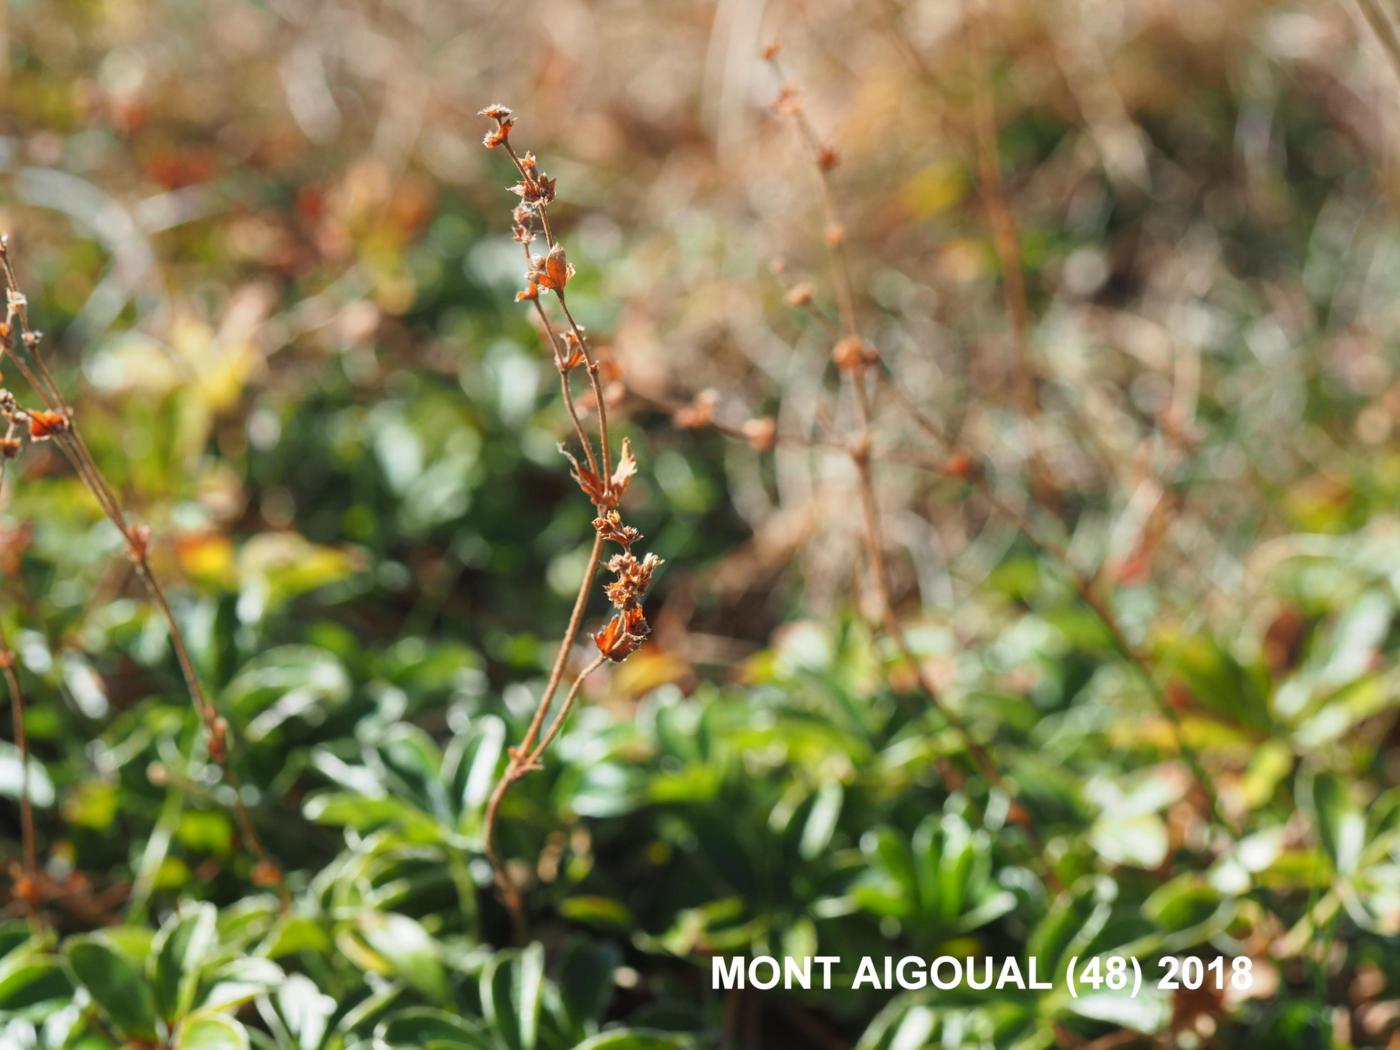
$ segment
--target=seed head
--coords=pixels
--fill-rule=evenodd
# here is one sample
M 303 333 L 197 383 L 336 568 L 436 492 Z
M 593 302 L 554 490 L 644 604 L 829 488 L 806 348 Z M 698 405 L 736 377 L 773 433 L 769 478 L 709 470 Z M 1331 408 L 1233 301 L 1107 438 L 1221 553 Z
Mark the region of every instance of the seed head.
M 533 282 L 544 288 L 550 289 L 561 295 L 570 279 L 575 275 L 574 267 L 568 263 L 566 254 L 562 246 L 556 243 L 544 257 L 536 261 L 535 267 L 529 276 Z
M 54 435 L 66 433 L 71 429 L 70 419 L 64 414 L 56 411 L 46 410 L 36 410 L 29 413 L 29 433 L 32 440 L 44 440 Z

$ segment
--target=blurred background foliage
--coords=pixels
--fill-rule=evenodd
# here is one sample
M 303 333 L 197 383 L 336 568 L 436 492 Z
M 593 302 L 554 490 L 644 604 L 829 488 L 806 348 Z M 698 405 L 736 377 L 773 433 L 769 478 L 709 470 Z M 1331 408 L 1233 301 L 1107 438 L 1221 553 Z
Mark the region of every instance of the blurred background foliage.
M 42 860 L 55 888 L 37 924 L 15 896 L 0 927 L 0 1047 L 346 1048 L 1365 1046 L 1400 1046 L 1400 724 L 1397 720 L 1400 246 L 1395 218 L 1398 80 L 1352 7 L 1236 0 L 964 4 L 923 0 L 549 4 L 0 0 L 0 215 L 53 363 L 97 458 L 154 541 L 203 677 L 232 725 L 246 800 L 288 879 L 289 907 L 253 879 L 166 638 L 116 534 L 59 457 L 38 446 L 7 473 L 0 516 L 1 611 L 26 690 Z M 519 306 L 505 162 L 480 148 L 479 107 L 500 99 L 560 186 L 555 220 L 579 273 L 569 299 L 606 353 L 621 421 L 643 459 L 629 514 L 668 563 L 652 601 L 653 643 L 589 687 L 542 775 L 524 780 L 503 812 L 501 843 L 527 884 L 533 942 L 514 948 L 481 854 L 482 804 L 537 695 L 586 557 L 591 528 L 555 448 L 567 430 L 548 361 Z M 986 469 L 985 487 L 891 462 L 877 469 L 899 607 L 916 650 L 1019 793 L 940 778 L 940 759 L 967 769 L 958 737 L 936 713 L 901 703 L 897 654 L 865 628 L 850 462 L 798 444 L 763 455 L 696 422 L 772 418 L 785 436 L 839 431 L 817 185 L 799 143 L 768 109 L 780 86 L 757 56 L 772 37 L 842 161 L 834 174 L 867 331 L 908 395 Z M 1254 988 L 1080 998 L 1056 992 L 711 992 L 711 954 L 1037 955 L 1043 972 L 1105 951 L 1251 958 Z M 1011 394 L 1016 358 L 971 116 L 984 90 L 998 110 L 998 150 L 1029 293 L 1040 412 L 1029 422 Z M 1218 786 L 1231 834 L 1213 826 L 1146 683 L 1075 593 L 1075 571 L 1100 584 Z M 19 758 L 0 741 L 3 849 L 19 863 Z M 882 401 L 876 425 L 890 448 L 928 444 L 906 416 Z M 1034 447 L 1059 483 L 1060 507 L 1033 501 L 1026 480 Z M 987 492 L 1063 546 L 1074 571 L 1032 544 Z M 987 17 L 984 82 L 967 21 Z M 784 293 L 810 281 L 818 308 L 794 311 Z

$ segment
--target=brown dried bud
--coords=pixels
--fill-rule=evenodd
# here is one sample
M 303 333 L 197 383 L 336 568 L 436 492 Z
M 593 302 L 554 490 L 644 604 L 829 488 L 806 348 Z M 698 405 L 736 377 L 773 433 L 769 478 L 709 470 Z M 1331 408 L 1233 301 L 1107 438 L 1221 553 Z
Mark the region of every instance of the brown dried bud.
M 30 437 L 35 440 L 44 440 L 54 435 L 68 432 L 71 427 L 69 418 L 64 413 L 48 410 L 37 410 L 29 413 L 29 429 Z
M 14 895 L 31 906 L 41 903 L 43 894 L 35 880 L 27 875 L 21 875 L 14 883 Z
M 520 196 L 525 203 L 531 205 L 547 204 L 554 199 L 557 178 L 551 179 L 542 172 L 537 175 L 531 170 L 527 170 L 523 179 L 507 189 Z
M 777 429 L 775 420 L 771 417 L 761 417 L 747 420 L 742 427 L 743 436 L 754 450 L 761 453 L 770 451 L 775 446 Z
M 765 46 L 762 51 L 762 58 L 767 61 L 772 61 L 777 57 L 781 50 L 782 46 L 781 41 L 775 40 Z
M 651 630 L 639 606 L 634 606 L 613 617 L 604 628 L 593 636 L 595 643 L 602 654 L 612 661 L 619 662 L 635 651 Z
M 634 528 L 623 524 L 619 513 L 615 510 L 608 512 L 603 516 L 594 519 L 593 526 L 605 540 L 614 542 L 628 549 L 642 538 L 640 532 Z
M 130 547 L 129 554 L 132 561 L 138 564 L 144 562 L 148 554 L 151 535 L 151 531 L 148 525 L 128 526 L 127 536 Z
M 943 472 L 949 477 L 965 479 L 971 477 L 976 471 L 976 464 L 967 453 L 960 450 L 954 450 L 946 459 L 943 465 Z
M 207 749 L 211 758 L 217 763 L 222 764 L 227 760 L 227 740 L 228 722 L 220 717 L 213 720 L 209 727 L 207 743 Z
M 574 275 L 574 268 L 569 264 L 563 246 L 556 243 L 544 257 L 536 262 L 535 268 L 529 277 L 541 287 L 550 289 L 562 296 L 565 288 Z
M 612 556 L 607 566 L 608 570 L 616 575 L 616 579 L 605 585 L 605 591 L 611 603 L 620 610 L 625 610 L 639 603 L 650 584 L 653 573 L 664 562 L 653 554 L 648 554 L 640 561 L 629 551 Z
M 695 395 L 690 403 L 677 409 L 673 415 L 673 421 L 676 426 L 683 429 L 699 429 L 711 425 L 714 419 L 717 394 L 712 390 L 704 390 Z
M 833 362 L 843 371 L 854 371 L 862 368 L 873 360 L 873 354 L 859 336 L 849 335 L 841 338 L 834 347 L 832 353 Z
M 514 122 L 514 116 L 512 110 L 502 104 L 496 103 L 488 106 L 479 111 L 478 115 L 500 122 L 510 124 Z
M 803 107 L 801 96 L 795 86 L 784 83 L 780 89 L 774 104 L 775 111 L 781 116 L 794 116 L 800 113 Z
M 813 300 L 814 292 L 813 287 L 808 283 L 804 282 L 795 285 L 786 293 L 785 300 L 788 306 L 795 307 L 802 307 L 810 305 Z
M 22 443 L 20 439 L 12 436 L 7 436 L 0 439 L 0 457 L 7 459 L 14 459 L 19 455 L 22 449 Z
M 252 872 L 252 879 L 255 885 L 262 887 L 276 887 L 282 883 L 283 877 L 281 870 L 275 865 L 268 861 L 262 860 L 255 865 Z
M 818 166 L 825 171 L 829 171 L 835 168 L 839 163 L 839 155 L 835 148 L 829 145 L 823 145 L 818 152 L 817 160 Z

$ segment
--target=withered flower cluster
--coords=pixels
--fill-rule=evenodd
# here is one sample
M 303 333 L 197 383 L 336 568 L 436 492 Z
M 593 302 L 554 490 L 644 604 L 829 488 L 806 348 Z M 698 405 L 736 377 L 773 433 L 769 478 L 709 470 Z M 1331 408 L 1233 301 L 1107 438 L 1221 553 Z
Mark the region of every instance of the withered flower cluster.
M 484 831 L 485 844 L 502 897 L 518 927 L 524 924 L 520 894 L 493 847 L 496 813 L 511 784 L 533 770 L 561 728 L 586 676 L 606 661 L 622 661 L 636 650 L 651 632 L 641 604 L 661 559 L 651 553 L 639 558 L 632 552 L 642 535 L 624 521 L 618 508 L 638 468 L 629 439 L 623 439 L 614 462 L 601 369 L 584 328 L 576 322 L 568 304 L 567 289 L 576 272 L 551 228 L 547 208 L 556 198 L 556 180 L 545 174 L 532 152 L 518 152 L 510 140 L 517 119 L 507 107 L 495 103 L 479 112 L 494 123 L 482 140 L 487 149 L 502 149 L 510 158 L 520 178 L 508 189 L 520 199 L 512 211 L 512 234 L 525 256 L 525 287 L 516 294 L 516 301 L 529 303 L 555 361 L 562 397 L 580 454 L 561 443 L 560 450 L 570 463 L 572 476 L 595 510 L 593 547 L 572 615 L 533 719 L 520 744 L 510 749 L 510 761 L 487 807 Z M 544 725 L 581 627 L 582 615 L 607 542 L 621 549 L 605 563 L 613 578 L 604 589 L 616 612 L 592 637 L 599 655 L 576 675 L 548 729 Z M 588 377 L 596 438 L 586 431 L 570 380 L 579 369 Z M 545 304 L 552 301 L 559 320 L 557 326 Z M 542 238 L 544 250 L 537 253 L 531 246 Z
M 6 422 L 6 432 L 0 439 L 0 460 L 16 459 L 22 452 L 25 441 L 34 442 L 45 441 L 71 431 L 70 409 L 27 409 L 20 405 L 15 395 L 7 388 L 0 388 L 0 415 Z M 27 301 L 22 293 L 12 288 L 6 288 L 6 314 L 4 322 L 0 324 L 0 340 L 8 347 L 13 332 L 18 331 L 24 346 L 33 353 L 42 339 L 42 333 L 28 329 L 23 322 Z
M 663 561 L 650 553 L 638 562 L 630 549 L 641 537 L 636 529 L 623 525 L 617 508 L 638 467 L 629 441 L 624 438 L 615 468 L 610 461 L 605 399 L 597 380 L 601 368 L 594 358 L 584 330 L 576 324 L 567 306 L 566 289 L 576 272 L 549 225 L 546 207 L 556 198 L 556 181 L 541 170 L 533 152 L 518 153 L 509 140 L 516 121 L 511 109 L 496 103 L 479 112 L 495 124 L 482 140 L 487 149 L 504 148 L 514 163 L 520 179 L 508 189 L 521 199 L 512 212 L 514 241 L 521 244 L 526 258 L 525 288 L 517 293 L 516 301 L 533 303 L 560 372 L 565 400 L 586 462 L 582 462 L 563 444 L 559 449 L 570 460 L 572 476 L 598 513 L 594 523 L 600 541 L 614 542 L 624 549 L 606 564 L 616 578 L 605 589 L 617 612 L 604 628 L 592 636 L 602 656 L 618 662 L 633 652 L 650 632 L 640 604 L 654 571 Z M 594 402 L 598 412 L 599 459 L 583 429 L 569 386 L 570 373 L 582 366 L 594 385 Z M 566 330 L 557 335 L 540 301 L 543 292 L 553 293 L 563 315 Z M 542 235 L 546 251 L 537 255 L 530 246 Z

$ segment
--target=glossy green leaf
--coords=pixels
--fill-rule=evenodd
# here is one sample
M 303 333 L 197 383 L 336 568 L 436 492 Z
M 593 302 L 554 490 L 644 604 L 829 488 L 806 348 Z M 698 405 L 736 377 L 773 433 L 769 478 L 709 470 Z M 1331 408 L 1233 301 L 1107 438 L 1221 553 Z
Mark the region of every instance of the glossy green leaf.
M 249 1050 L 249 1034 L 240 1022 L 230 1017 L 211 1015 L 195 1015 L 188 1018 L 180 1025 L 174 1046 L 176 1050 Z
M 375 1028 L 376 1043 L 392 1050 L 424 1050 L 430 1046 L 439 1050 L 497 1050 L 496 1043 L 480 1028 L 466 1019 L 440 1010 L 416 1007 L 395 1012 Z
M 508 1050 L 534 1050 L 538 1040 L 544 965 L 543 945 L 535 943 L 522 951 L 506 951 L 497 954 L 483 971 L 480 984 L 480 994 L 485 1018 Z
M 213 905 L 203 902 L 187 903 L 161 927 L 152 946 L 150 973 L 160 1017 L 173 1019 L 183 1016 L 193 1004 L 202 966 L 215 942 L 217 914 Z
M 64 957 L 73 976 L 89 993 L 97 1006 L 122 1033 L 132 1038 L 152 1039 L 156 1034 L 157 1009 L 154 991 L 137 965 L 123 952 L 117 949 L 105 933 L 72 938 L 64 944 Z
M 356 926 L 370 948 L 387 961 L 392 972 L 431 1000 L 441 1002 L 447 997 L 447 980 L 441 957 L 441 948 L 420 923 L 408 916 L 394 913 L 364 912 L 357 917 Z

